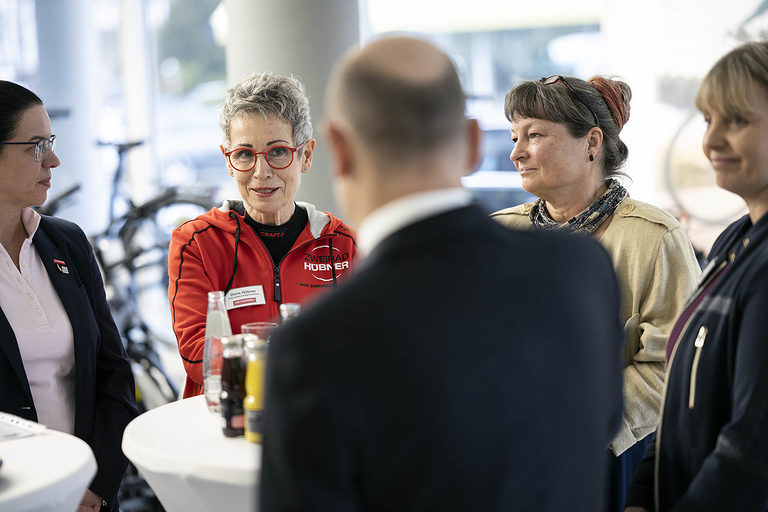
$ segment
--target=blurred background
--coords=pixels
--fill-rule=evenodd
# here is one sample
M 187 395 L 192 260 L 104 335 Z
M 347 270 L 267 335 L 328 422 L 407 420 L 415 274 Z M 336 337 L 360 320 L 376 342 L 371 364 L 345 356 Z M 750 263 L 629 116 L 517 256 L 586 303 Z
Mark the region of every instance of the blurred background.
M 700 79 L 719 57 L 743 41 L 765 38 L 768 33 L 768 0 L 736 0 L 726 6 L 719 0 L 537 0 L 473 0 L 469 2 L 419 0 L 0 0 L 0 79 L 22 83 L 40 95 L 50 113 L 61 166 L 54 171 L 47 211 L 79 223 L 94 242 L 111 306 L 133 362 L 141 406 L 147 409 L 176 398 L 184 375 L 169 322 L 166 261 L 169 233 L 178 223 L 238 194 L 225 169 L 217 111 L 228 86 L 255 70 L 297 75 L 308 89 L 318 145 L 311 172 L 305 176 L 298 197 L 343 217 L 332 195 L 329 160 L 321 130 L 326 80 L 333 64 L 350 46 L 388 33 L 411 33 L 430 39 L 454 58 L 468 98 L 468 114 L 478 119 L 484 131 L 482 166 L 463 181 L 489 212 L 529 200 L 508 157 L 513 148 L 503 110 L 504 95 L 515 83 L 559 73 L 585 79 L 595 74 L 619 76 L 632 86 L 631 118 L 621 134 L 629 149 L 626 187 L 635 198 L 660 206 L 681 220 L 696 248 L 704 254 L 725 225 L 746 211 L 740 199 L 715 187 L 713 173 L 700 150 L 704 124 L 692 105 Z M 128 482 L 121 498 L 124 510 L 160 510 L 148 487 Z
M 768 27 L 765 0 L 738 0 L 725 9 L 715 0 L 654 0 L 641 2 L 600 0 L 519 2 L 508 0 L 474 0 L 470 3 L 423 0 L 0 0 L 0 78 L 26 83 L 43 98 L 51 114 L 62 166 L 55 172 L 51 198 L 77 183 L 82 188 L 59 208 L 57 214 L 80 223 L 88 233 L 102 232 L 109 222 L 110 192 L 119 160 L 116 149 L 96 141 L 119 143 L 140 140 L 143 144 L 125 152 L 120 191 L 138 204 L 171 187 L 194 189 L 217 201 L 236 195 L 219 150 L 217 110 L 227 86 L 254 70 L 296 74 L 308 87 L 317 132 L 323 117 L 322 99 L 329 67 L 351 45 L 385 33 L 410 32 L 430 38 L 454 57 L 468 95 L 468 114 L 479 119 L 485 131 L 482 168 L 464 181 L 491 210 L 528 200 L 508 157 L 511 147 L 503 106 L 504 93 L 517 82 L 558 73 L 587 78 L 594 74 L 618 75 L 633 87 L 632 116 L 622 135 L 630 149 L 627 186 L 634 197 L 662 206 L 683 220 L 697 246 L 705 251 L 723 225 L 742 211 L 738 200 L 714 187 L 712 174 L 700 152 L 701 121 L 693 110 L 693 99 L 700 78 L 720 55 L 744 40 L 762 38 Z M 299 195 L 325 209 L 338 213 L 331 191 L 327 158 L 321 134 L 316 132 L 321 152 Z

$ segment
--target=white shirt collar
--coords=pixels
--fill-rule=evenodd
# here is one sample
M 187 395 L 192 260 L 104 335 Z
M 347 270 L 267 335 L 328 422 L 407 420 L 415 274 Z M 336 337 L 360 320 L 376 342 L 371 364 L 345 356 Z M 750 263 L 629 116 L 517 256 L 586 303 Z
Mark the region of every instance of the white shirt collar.
M 41 217 L 39 213 L 34 210 L 30 208 L 24 208 L 21 212 L 21 219 L 29 238 L 33 237 L 39 225 Z
M 468 205 L 472 200 L 471 194 L 467 189 L 456 187 L 406 195 L 389 202 L 370 213 L 361 223 L 357 233 L 358 251 L 364 256 L 368 255 L 382 240 L 406 226 L 446 211 Z

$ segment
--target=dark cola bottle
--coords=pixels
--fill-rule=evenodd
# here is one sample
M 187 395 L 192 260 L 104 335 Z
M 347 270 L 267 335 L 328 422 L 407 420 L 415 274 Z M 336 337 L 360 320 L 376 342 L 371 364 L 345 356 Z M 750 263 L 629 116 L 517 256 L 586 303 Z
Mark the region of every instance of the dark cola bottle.
M 243 352 L 242 335 L 234 335 L 222 338 L 222 391 L 220 397 L 220 404 L 223 421 L 223 432 L 225 436 L 230 437 L 244 436 L 245 420 L 243 402 L 245 395 L 245 387 L 244 383 L 245 371 Z

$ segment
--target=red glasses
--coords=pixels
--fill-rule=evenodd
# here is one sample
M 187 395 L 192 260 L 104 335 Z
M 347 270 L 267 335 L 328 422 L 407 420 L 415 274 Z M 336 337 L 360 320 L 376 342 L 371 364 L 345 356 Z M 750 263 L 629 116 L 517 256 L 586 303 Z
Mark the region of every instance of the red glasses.
M 268 165 L 273 169 L 280 170 L 287 168 L 292 164 L 295 152 L 301 149 L 308 141 L 295 148 L 284 146 L 274 146 L 263 152 L 258 152 L 251 149 L 243 147 L 234 149 L 228 152 L 221 146 L 221 150 L 233 168 L 239 171 L 244 172 L 249 171 L 255 167 L 258 155 L 263 155 Z

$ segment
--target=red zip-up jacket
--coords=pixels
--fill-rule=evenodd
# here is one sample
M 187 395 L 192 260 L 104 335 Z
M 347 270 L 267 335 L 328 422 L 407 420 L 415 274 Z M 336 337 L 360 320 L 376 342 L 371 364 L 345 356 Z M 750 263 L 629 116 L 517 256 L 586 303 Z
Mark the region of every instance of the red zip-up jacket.
M 258 321 L 276 321 L 279 315 L 279 304 L 287 302 L 302 302 L 318 292 L 330 289 L 349 276 L 356 250 L 355 236 L 352 230 L 332 214 L 318 211 L 311 203 L 296 203 L 307 211 L 308 223 L 282 261 L 274 262 L 258 235 L 246 224 L 241 201 L 226 201 L 221 208 L 215 208 L 183 224 L 173 232 L 169 252 L 169 297 L 173 327 L 187 376 L 183 397 L 202 394 L 202 368 L 208 292 L 219 290 L 226 292 L 226 304 L 233 333 L 239 333 L 241 324 Z

